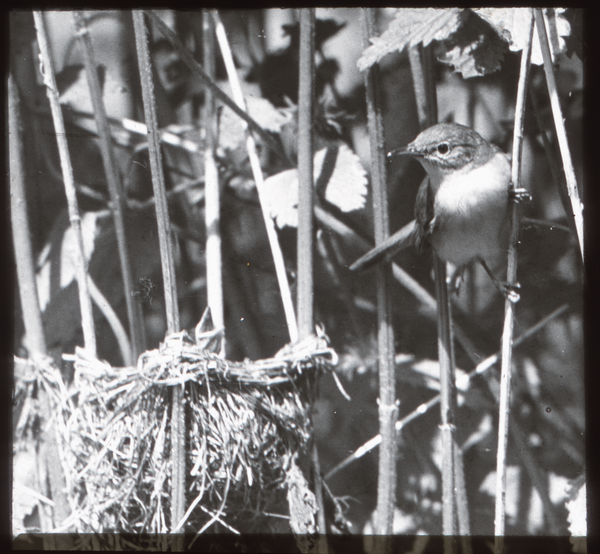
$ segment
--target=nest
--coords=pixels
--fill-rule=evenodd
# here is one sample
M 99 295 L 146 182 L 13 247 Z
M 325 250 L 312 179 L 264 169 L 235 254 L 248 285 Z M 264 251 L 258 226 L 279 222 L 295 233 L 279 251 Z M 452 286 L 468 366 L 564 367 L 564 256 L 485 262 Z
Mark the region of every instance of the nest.
M 285 497 L 286 478 L 299 451 L 306 445 L 311 433 L 309 407 L 315 395 L 319 373 L 335 365 L 337 358 L 323 334 L 310 337 L 294 347 L 287 347 L 273 358 L 257 361 L 231 362 L 216 355 L 206 341 L 194 341 L 184 332 L 166 338 L 159 349 L 141 354 L 136 368 L 113 368 L 108 364 L 86 356 L 85 351 L 78 349 L 73 357 L 75 372 L 74 382 L 67 392 L 59 372 L 48 363 L 36 364 L 42 382 L 53 400 L 55 423 L 71 511 L 62 529 L 84 533 L 166 533 L 172 529 L 170 515 L 172 470 L 171 447 L 171 392 L 175 386 L 183 390 L 185 416 L 186 516 L 176 525 L 187 532 L 202 532 L 216 522 L 233 531 L 248 521 L 259 521 L 268 508 Z

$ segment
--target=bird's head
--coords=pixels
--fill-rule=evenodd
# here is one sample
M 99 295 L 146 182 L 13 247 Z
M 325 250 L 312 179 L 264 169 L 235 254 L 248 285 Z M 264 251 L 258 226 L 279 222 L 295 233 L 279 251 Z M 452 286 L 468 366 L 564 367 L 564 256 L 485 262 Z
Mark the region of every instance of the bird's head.
M 388 157 L 396 155 L 406 155 L 416 158 L 424 167 L 430 175 L 439 173 L 443 174 L 463 169 L 468 166 L 477 167 L 487 162 L 495 153 L 497 149 L 476 132 L 468 127 L 453 123 L 440 123 L 425 130 L 418 135 L 415 140 L 406 146 L 389 152 Z

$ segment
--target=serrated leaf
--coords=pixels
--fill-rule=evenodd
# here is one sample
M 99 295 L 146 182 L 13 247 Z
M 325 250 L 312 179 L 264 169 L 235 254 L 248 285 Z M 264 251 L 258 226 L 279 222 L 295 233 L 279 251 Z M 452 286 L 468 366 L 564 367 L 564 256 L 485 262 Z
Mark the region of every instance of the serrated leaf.
M 282 228 L 286 226 L 293 227 L 297 227 L 298 223 L 297 213 L 298 201 L 298 169 L 291 169 L 271 176 L 264 181 L 264 188 L 265 192 L 264 199 L 267 202 L 270 215 L 275 221 L 278 227 Z
M 474 13 L 489 23 L 504 39 L 509 44 L 512 51 L 519 51 L 523 49 L 527 38 L 528 30 L 528 18 L 532 8 L 474 8 Z
M 349 212 L 364 207 L 367 190 L 367 174 L 358 157 L 347 145 L 341 145 L 338 149 L 333 173 L 327 184 L 324 198 L 344 212 Z M 322 172 L 324 162 L 326 157 L 327 149 L 323 149 L 315 154 L 314 163 L 315 181 Z
M 325 184 L 324 198 L 344 212 L 360 209 L 364 206 L 367 192 L 367 181 L 366 172 L 357 156 L 346 145 L 342 145 L 336 149 L 335 165 L 331 171 L 331 175 Z M 293 169 L 279 173 L 268 178 L 264 182 L 265 196 L 270 214 L 275 220 L 278 227 L 298 227 L 298 169 Z M 316 153 L 314 159 L 314 178 L 317 183 L 323 171 L 328 149 L 324 148 Z
M 521 51 L 524 47 L 528 36 L 529 26 L 529 19 L 532 8 L 481 8 L 473 10 L 477 15 L 488 22 L 509 44 L 511 51 Z M 552 8 L 544 10 L 548 29 L 548 35 L 552 56 L 565 52 L 567 47 L 565 39 L 571 32 L 571 26 L 565 15 L 566 8 Z M 534 31 L 531 62 L 540 66 L 543 62 L 537 34 L 537 30 L 534 25 Z
M 371 38 L 372 45 L 366 49 L 357 63 L 359 69 L 363 71 L 379 61 L 387 54 L 397 51 L 401 51 L 408 45 L 412 46 L 422 43 L 424 47 L 434 40 L 444 40 L 458 30 L 463 20 L 465 10 L 458 8 L 447 8 L 443 9 L 425 8 L 417 9 L 403 8 L 398 10 L 395 18 L 391 23 L 389 27 L 381 36 Z
M 438 53 L 438 60 L 451 66 L 465 78 L 477 77 L 491 73 L 500 69 L 502 60 L 507 50 L 507 44 L 505 38 L 495 28 L 482 18 L 478 17 L 472 12 L 468 11 L 465 16 L 463 24 L 460 29 L 445 40 L 441 46 L 441 53 Z

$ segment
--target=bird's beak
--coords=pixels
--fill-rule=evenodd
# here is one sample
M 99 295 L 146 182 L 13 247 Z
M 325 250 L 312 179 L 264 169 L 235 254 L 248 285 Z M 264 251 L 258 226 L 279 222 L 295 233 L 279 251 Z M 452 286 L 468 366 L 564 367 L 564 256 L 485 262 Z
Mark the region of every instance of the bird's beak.
M 423 153 L 415 149 L 415 147 L 411 144 L 388 152 L 387 157 L 390 158 L 397 155 L 406 155 L 416 157 L 420 157 L 424 155 Z

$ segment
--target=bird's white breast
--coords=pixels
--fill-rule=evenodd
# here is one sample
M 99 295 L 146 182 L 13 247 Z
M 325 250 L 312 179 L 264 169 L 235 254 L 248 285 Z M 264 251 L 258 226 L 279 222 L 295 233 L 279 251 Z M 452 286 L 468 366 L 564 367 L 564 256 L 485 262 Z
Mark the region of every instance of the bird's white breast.
M 507 248 L 508 236 L 508 193 L 511 176 L 510 164 L 505 154 L 498 152 L 487 163 L 475 168 L 470 166 L 441 175 L 436 175 L 439 187 L 434 202 L 434 211 L 435 221 L 431 239 L 432 245 L 439 257 L 460 267 L 478 256 L 492 263 Z

